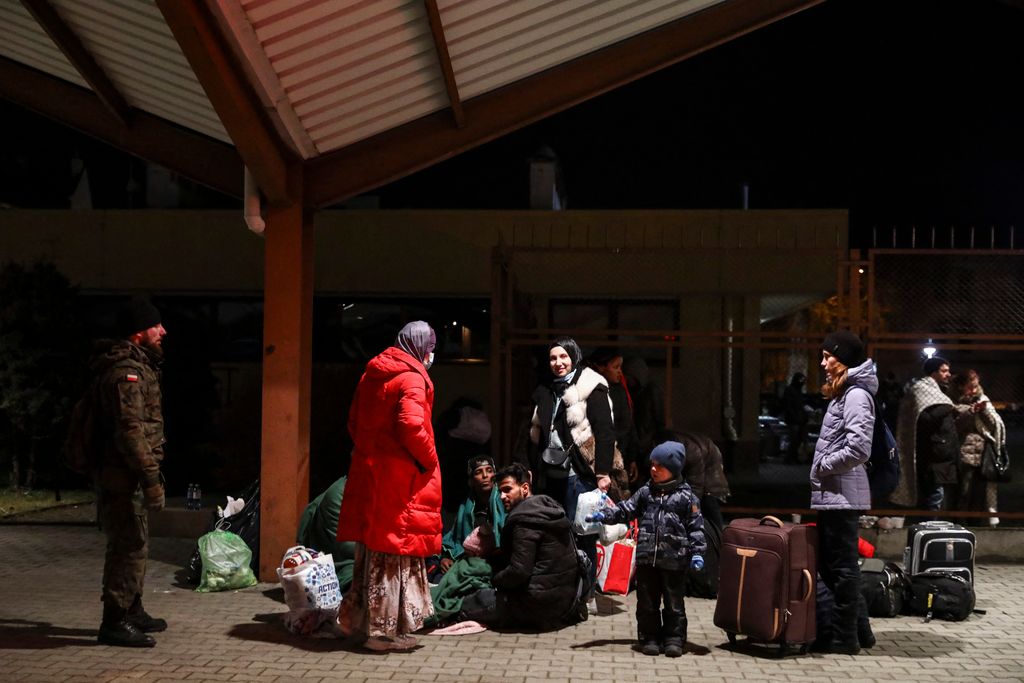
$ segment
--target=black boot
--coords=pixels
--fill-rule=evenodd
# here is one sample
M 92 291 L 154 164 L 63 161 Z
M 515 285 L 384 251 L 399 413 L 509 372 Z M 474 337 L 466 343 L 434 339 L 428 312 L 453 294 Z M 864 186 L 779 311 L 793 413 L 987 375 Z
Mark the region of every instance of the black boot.
M 656 656 L 660 654 L 661 648 L 660 643 L 655 639 L 640 639 L 639 646 L 640 651 L 645 655 L 652 656 Z
M 98 642 L 106 645 L 126 647 L 152 647 L 156 644 L 154 639 L 140 630 L 135 625 L 128 621 L 126 610 L 112 603 L 104 603 L 103 617 L 98 634 Z
M 141 596 L 137 595 L 127 613 L 127 620 L 139 630 L 145 633 L 160 632 L 165 631 L 167 627 L 167 622 L 161 618 L 155 618 L 149 615 L 142 606 L 141 600 Z
M 681 657 L 683 653 L 683 639 L 676 637 L 669 637 L 665 639 L 664 650 L 666 656 L 672 658 L 677 657 Z
M 865 615 L 861 615 L 858 619 L 857 630 L 857 634 L 860 647 L 868 649 L 873 647 L 876 643 L 876 639 L 871 628 L 869 618 Z

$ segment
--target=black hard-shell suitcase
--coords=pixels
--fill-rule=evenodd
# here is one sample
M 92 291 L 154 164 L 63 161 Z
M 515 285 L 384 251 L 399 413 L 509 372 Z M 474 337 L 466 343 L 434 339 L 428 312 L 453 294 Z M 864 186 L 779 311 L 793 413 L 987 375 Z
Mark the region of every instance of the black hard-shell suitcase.
M 974 533 L 960 525 L 944 521 L 930 521 L 912 525 L 907 531 L 907 543 L 904 553 L 904 570 L 910 575 L 932 571 L 954 572 L 962 576 L 970 583 L 974 583 L 976 537 Z
M 790 645 L 798 645 L 802 653 L 816 637 L 815 597 L 817 529 L 812 526 L 784 523 L 775 517 L 767 516 L 761 519 L 735 519 L 723 530 L 721 551 L 719 589 L 713 624 L 726 631 L 730 642 L 735 642 L 737 635 L 745 635 L 753 642 L 780 644 L 780 656 L 785 655 Z

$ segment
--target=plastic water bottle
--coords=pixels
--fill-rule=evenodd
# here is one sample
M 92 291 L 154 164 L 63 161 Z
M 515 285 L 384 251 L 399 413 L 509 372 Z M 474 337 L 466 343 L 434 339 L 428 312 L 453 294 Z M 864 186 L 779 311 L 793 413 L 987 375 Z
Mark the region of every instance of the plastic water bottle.
M 185 508 L 187 510 L 192 510 L 196 509 L 195 500 L 196 485 L 191 483 L 188 486 L 186 495 Z
M 201 509 L 201 488 L 199 484 L 194 484 L 193 505 L 193 509 L 197 510 Z

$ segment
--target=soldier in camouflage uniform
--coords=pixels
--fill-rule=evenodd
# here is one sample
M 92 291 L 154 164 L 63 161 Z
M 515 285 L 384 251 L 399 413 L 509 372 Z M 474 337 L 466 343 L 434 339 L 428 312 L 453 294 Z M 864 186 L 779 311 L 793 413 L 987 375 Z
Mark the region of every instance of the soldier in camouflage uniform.
M 99 386 L 97 415 L 100 432 L 104 435 L 102 453 L 95 475 L 96 488 L 99 493 L 99 519 L 107 540 L 102 589 L 103 617 L 98 636 L 99 643 L 119 646 L 152 647 L 156 642 L 148 633 L 166 630 L 166 621 L 148 616 L 141 603 L 148 550 L 148 512 L 164 508 L 164 490 L 160 467 L 163 456 L 164 434 L 159 369 L 162 358 L 162 340 L 166 333 L 158 310 L 147 300 L 135 298 L 118 312 L 118 330 L 125 338 L 100 342 L 90 365 Z

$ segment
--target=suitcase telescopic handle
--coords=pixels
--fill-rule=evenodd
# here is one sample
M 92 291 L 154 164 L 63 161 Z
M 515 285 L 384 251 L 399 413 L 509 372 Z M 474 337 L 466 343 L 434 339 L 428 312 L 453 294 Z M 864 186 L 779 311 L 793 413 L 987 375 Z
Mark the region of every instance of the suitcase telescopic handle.
M 815 587 L 815 582 L 809 570 L 805 568 L 801 571 L 803 576 L 807 581 L 807 590 L 804 596 L 801 601 L 806 603 L 810 598 Z
M 760 525 L 764 525 L 768 522 L 772 522 L 776 527 L 783 528 L 783 523 L 778 517 L 767 515 L 762 517 L 760 521 Z

